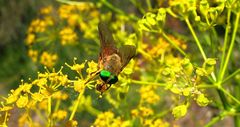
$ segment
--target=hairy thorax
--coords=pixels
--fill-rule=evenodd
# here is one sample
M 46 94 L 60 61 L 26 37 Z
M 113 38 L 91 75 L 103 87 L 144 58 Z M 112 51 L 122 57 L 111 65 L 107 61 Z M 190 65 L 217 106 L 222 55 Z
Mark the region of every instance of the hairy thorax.
M 109 71 L 114 74 L 118 75 L 120 73 L 121 65 L 122 67 L 121 63 L 121 59 L 119 55 L 114 53 L 114 54 L 108 56 L 104 58 L 103 62 L 104 68 L 104 69 Z

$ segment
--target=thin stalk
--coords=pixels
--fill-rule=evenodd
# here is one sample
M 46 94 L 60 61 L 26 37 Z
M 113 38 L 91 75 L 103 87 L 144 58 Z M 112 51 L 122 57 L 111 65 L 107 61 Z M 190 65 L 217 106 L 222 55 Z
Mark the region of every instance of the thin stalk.
M 189 29 L 192 34 L 197 45 L 199 50 L 200 50 L 200 52 L 204 60 L 208 59 L 207 58 L 204 51 L 198 38 L 196 35 L 196 34 L 191 24 L 190 23 L 189 19 L 187 18 L 185 18 L 185 21 Z
M 240 69 L 237 70 L 233 73 L 231 74 L 222 81 L 222 84 L 226 82 L 227 81 L 232 78 L 239 73 L 240 73 Z
M 52 111 L 51 106 L 51 97 L 49 97 L 48 100 L 48 127 L 51 127 L 52 126 L 51 115 L 51 109 Z
M 225 72 L 227 68 L 229 61 L 231 55 L 233 50 L 234 44 L 235 41 L 238 28 L 239 22 L 240 13 L 237 13 L 235 22 L 234 27 L 234 28 L 231 40 L 229 49 L 227 53 L 226 59 L 223 61 L 225 61 L 221 72 L 220 74 L 219 81 L 223 81 L 222 80 L 225 74 Z
M 163 83 L 149 82 L 136 80 L 131 80 L 130 82 L 135 84 L 142 85 L 149 85 L 162 86 L 162 87 L 167 86 L 165 85 L 167 84 Z
M 105 0 L 101 0 L 102 3 L 109 8 L 115 12 L 119 14 L 124 15 L 135 21 L 137 21 L 139 18 L 133 15 L 128 15 L 123 11 L 119 9 L 116 7 L 115 7 L 110 3 L 108 2 L 110 1 Z
M 165 39 L 177 49 L 180 53 L 186 57 L 187 56 L 185 52 L 173 41 L 164 33 L 162 31 L 162 34 L 164 38 Z
M 228 92 L 223 88 L 220 88 L 220 90 L 226 94 L 228 96 L 239 105 L 240 105 L 240 101 Z
M 152 9 L 151 0 L 146 0 L 148 9 L 150 12 Z
M 220 71 L 219 75 L 221 73 L 223 66 L 225 59 L 224 61 L 225 58 L 227 46 L 228 43 L 229 31 L 231 24 L 230 23 L 231 11 L 232 10 L 228 9 L 227 14 L 227 23 L 225 33 L 224 39 L 223 52 L 222 50 L 223 53 L 222 54 L 220 67 Z M 218 79 L 220 78 L 219 76 Z
M 143 9 L 138 1 L 134 0 L 130 0 L 131 3 L 143 14 L 145 14 L 145 10 Z
M 210 122 L 209 122 L 203 127 L 211 127 L 216 123 L 224 118 L 227 114 L 225 111 L 223 112 L 217 116 L 211 119 Z
M 70 116 L 69 120 L 73 120 L 74 117 L 78 107 L 81 99 L 85 91 L 85 87 L 82 92 L 79 93 L 81 94 L 79 94 L 75 104 L 74 105 L 73 110 Z
M 191 32 L 194 39 L 199 49 L 204 60 L 208 59 L 207 58 L 204 51 L 198 38 L 196 35 L 196 34 L 191 24 L 190 23 L 189 19 L 187 18 L 185 18 L 185 21 L 190 31 Z M 223 89 L 218 90 L 220 89 L 217 90 L 219 96 L 220 96 L 222 102 L 224 106 L 224 109 L 228 109 L 229 108 L 229 104 L 223 91 L 221 90 Z M 216 82 L 216 77 L 213 71 L 211 74 L 211 75 L 214 81 L 215 82 Z M 214 83 L 215 84 L 216 84 L 218 88 L 221 88 L 221 83 Z
M 62 100 L 58 99 L 55 105 L 54 112 L 56 112 L 59 108 L 61 101 Z

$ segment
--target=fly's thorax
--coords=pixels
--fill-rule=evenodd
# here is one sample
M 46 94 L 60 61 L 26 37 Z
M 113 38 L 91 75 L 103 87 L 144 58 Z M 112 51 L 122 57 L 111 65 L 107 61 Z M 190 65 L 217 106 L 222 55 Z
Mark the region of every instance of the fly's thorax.
M 104 58 L 103 65 L 104 65 L 104 69 L 109 71 L 114 74 L 116 74 L 116 75 L 120 73 L 121 67 L 122 65 L 120 56 L 117 54 L 113 54 L 111 55 L 110 55 Z

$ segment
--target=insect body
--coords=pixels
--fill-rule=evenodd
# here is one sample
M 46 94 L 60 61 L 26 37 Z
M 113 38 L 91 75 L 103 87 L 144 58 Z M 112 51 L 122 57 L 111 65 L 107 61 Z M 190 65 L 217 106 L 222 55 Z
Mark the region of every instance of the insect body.
M 97 84 L 96 89 L 101 92 L 103 92 L 110 88 L 112 84 L 115 84 L 118 80 L 118 75 L 129 62 L 135 55 L 136 51 L 136 47 L 131 45 L 123 45 L 122 47 L 118 48 L 117 48 L 114 40 L 110 30 L 108 28 L 107 24 L 100 22 L 98 26 L 100 41 L 100 52 L 98 61 L 99 67 L 100 70 L 99 75 L 102 81 L 102 83 L 101 84 Z

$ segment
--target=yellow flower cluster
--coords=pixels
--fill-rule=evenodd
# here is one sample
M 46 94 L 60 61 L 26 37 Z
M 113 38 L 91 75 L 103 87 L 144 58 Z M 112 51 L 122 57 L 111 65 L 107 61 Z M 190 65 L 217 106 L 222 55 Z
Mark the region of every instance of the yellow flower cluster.
M 82 2 L 81 4 L 75 5 L 63 5 L 59 7 L 58 12 L 59 15 L 61 19 L 67 20 L 67 21 L 70 26 L 75 26 L 79 24 L 82 19 L 82 17 L 79 13 L 79 12 L 88 11 L 92 8 L 93 8 L 93 4 L 89 2 Z
M 55 64 L 58 58 L 57 54 L 52 54 L 45 51 L 46 52 L 44 52 L 41 54 L 40 63 L 48 67 L 53 67 Z
M 161 119 L 155 119 L 157 120 L 151 119 L 146 119 L 145 121 L 144 119 L 143 125 L 149 127 L 170 127 L 170 124 L 168 122 L 164 121 Z
M 62 46 L 63 45 L 76 44 L 77 39 L 77 35 L 71 27 L 66 27 L 62 29 L 59 33 L 61 41 Z
M 46 31 L 47 27 L 55 25 L 54 24 L 54 22 L 52 17 L 50 16 L 46 16 L 42 19 L 36 19 L 32 21 L 28 29 L 28 33 L 41 33 Z
M 142 126 L 151 127 L 169 127 L 170 125 L 169 123 L 161 119 L 151 119 L 151 116 L 155 115 L 154 114 L 153 110 L 150 108 L 145 107 L 141 106 L 137 109 L 133 109 L 131 112 L 132 117 L 135 118 L 140 118 L 141 122 L 140 120 Z
M 63 110 L 59 110 L 55 112 L 52 114 L 52 117 L 57 119 L 62 120 L 66 118 L 67 116 L 67 111 Z
M 91 127 L 107 127 L 105 126 L 117 127 L 121 126 L 122 127 L 126 127 L 130 126 L 130 122 L 129 121 L 125 121 L 121 120 L 121 118 L 119 117 L 115 118 L 113 113 L 109 111 L 108 112 L 104 112 L 98 115 L 97 118 L 94 123 Z
M 40 14 L 47 15 L 53 12 L 53 7 L 52 6 L 49 6 L 41 8 L 40 13 Z
M 81 2 L 76 5 L 61 5 L 57 10 L 52 6 L 48 6 L 41 9 L 39 14 L 42 18 L 37 18 L 32 21 L 28 29 L 28 32 L 26 37 L 25 42 L 28 47 L 29 51 L 28 50 L 28 55 L 32 60 L 34 62 L 42 64 L 48 67 L 52 67 L 56 64 L 57 60 L 57 54 L 50 54 L 47 52 L 54 52 L 52 51 L 47 51 L 44 49 L 53 49 L 48 46 L 56 46 L 55 43 L 59 43 L 63 46 L 77 44 L 78 40 L 78 32 L 82 31 L 84 37 L 88 39 L 90 38 L 95 40 L 97 37 L 97 29 L 96 27 L 99 21 L 98 16 L 99 18 L 99 13 L 95 5 L 91 2 Z M 60 48 L 59 46 L 55 48 Z
M 147 86 L 143 86 L 141 87 L 139 92 L 141 97 L 141 103 L 154 104 L 158 103 L 160 99 L 159 95 L 156 94 L 154 90 L 156 89 L 156 87 L 148 85 Z
M 156 45 L 152 47 L 148 47 L 147 45 L 144 45 L 145 48 L 152 57 L 160 57 L 158 56 L 163 55 L 167 53 L 167 52 L 171 52 L 172 47 L 171 46 L 166 40 L 161 37 L 159 38 L 158 39 Z M 171 35 L 168 35 L 171 40 L 177 45 L 184 50 L 186 50 L 187 46 L 187 44 L 183 41 Z
M 37 62 L 38 58 L 38 51 L 37 50 L 29 49 L 28 51 L 28 55 L 31 59 L 33 62 Z

